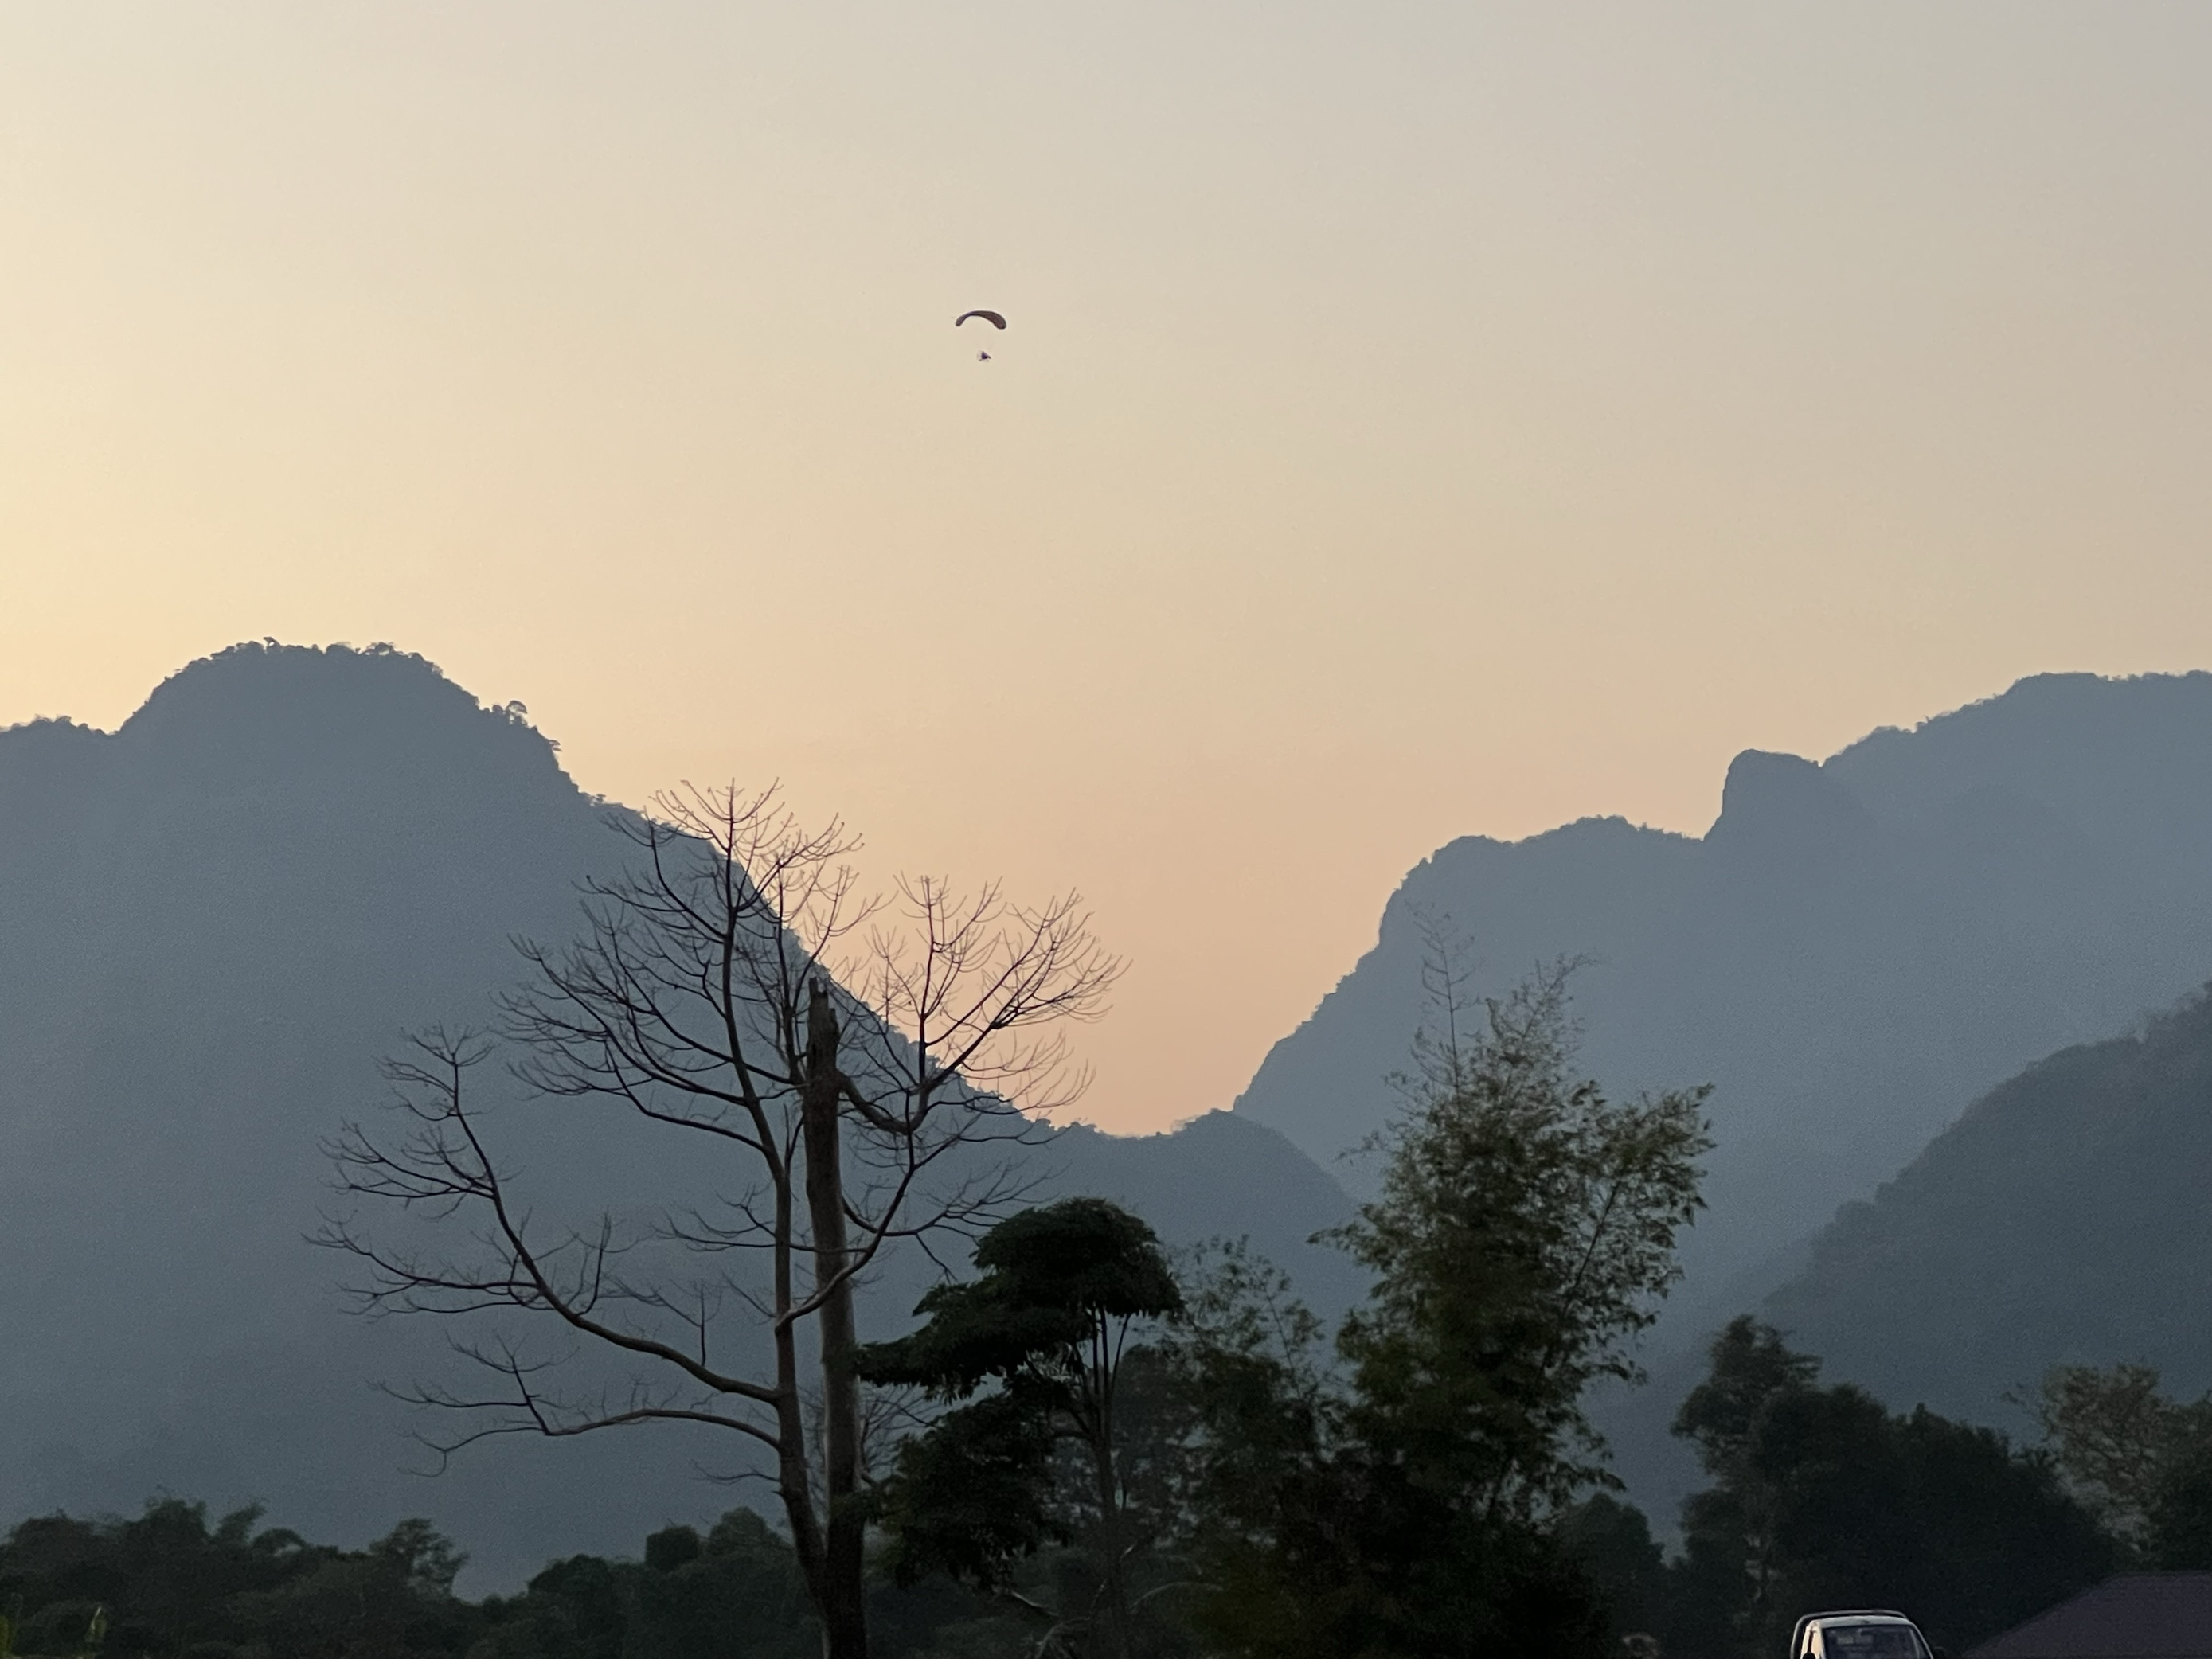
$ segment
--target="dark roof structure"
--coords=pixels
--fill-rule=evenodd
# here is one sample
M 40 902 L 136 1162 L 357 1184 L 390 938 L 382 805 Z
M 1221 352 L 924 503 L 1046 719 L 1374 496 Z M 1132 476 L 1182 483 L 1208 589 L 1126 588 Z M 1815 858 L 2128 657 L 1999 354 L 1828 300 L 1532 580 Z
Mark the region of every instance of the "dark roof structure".
M 1971 1650 L 1966 1659 L 2212 1659 L 2212 1571 L 2126 1574 L 2110 1578 Z

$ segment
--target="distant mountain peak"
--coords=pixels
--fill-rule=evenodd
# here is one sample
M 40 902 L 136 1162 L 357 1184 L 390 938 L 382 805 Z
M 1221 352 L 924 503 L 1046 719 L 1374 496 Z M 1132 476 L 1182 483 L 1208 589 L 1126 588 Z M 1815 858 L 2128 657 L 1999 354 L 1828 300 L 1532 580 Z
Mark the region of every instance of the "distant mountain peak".
M 302 695 L 323 703 L 368 690 L 390 699 L 420 698 L 453 708 L 476 709 L 484 707 L 428 659 L 383 642 L 360 648 L 347 644 L 295 645 L 270 640 L 240 642 L 194 660 L 163 678 L 124 727 L 214 712 L 263 714 L 276 694 Z
M 194 661 L 162 681 L 115 734 L 129 744 L 169 751 L 180 764 L 236 775 L 314 769 L 491 768 L 498 772 L 566 779 L 555 757 L 558 746 L 530 725 L 521 704 L 486 705 L 425 657 L 386 644 L 301 646 L 269 641 L 240 643 Z
M 1820 764 L 1794 754 L 1747 750 L 1731 763 L 1724 784 L 1721 812 L 1704 838 L 1708 846 L 1724 850 L 1756 849 L 1784 855 L 1821 852 L 1863 836 L 1870 823 L 1866 810 L 1846 784 Z
M 511 1587 L 556 1553 L 612 1551 L 693 1502 L 726 1505 L 686 1476 L 734 1455 L 674 1434 L 483 1449 L 428 1485 L 408 1473 L 407 1419 L 370 1382 L 459 1377 L 440 1329 L 344 1317 L 340 1265 L 305 1242 L 334 1204 L 322 1138 L 379 1101 L 378 1062 L 423 1024 L 483 1024 L 523 970 L 516 939 L 558 946 L 580 927 L 579 884 L 617 878 L 635 851 L 605 802 L 578 792 L 519 705 L 485 708 L 424 658 L 392 649 L 262 644 L 218 652 L 169 678 L 116 733 L 53 720 L 0 732 L 0 1210 L 10 1221 L 9 1269 L 0 1274 L 0 1527 L 45 1509 L 128 1507 L 154 1490 L 188 1491 L 223 1508 L 253 1498 L 308 1532 L 361 1540 L 413 1513 L 469 1538 L 481 1571 Z M 1311 1238 L 1350 1218 L 1347 1195 L 1279 1133 L 1249 1121 L 1212 1116 L 1173 1134 L 1129 1139 L 1072 1129 L 1024 1171 L 1051 1192 L 1121 1198 L 1177 1248 L 1246 1236 L 1324 1310 L 1347 1307 L 1364 1284 L 1356 1263 Z M 496 1098 L 486 1118 L 549 1224 L 612 1206 L 645 1237 L 661 1203 L 743 1204 L 750 1170 L 625 1113 L 515 1097 L 495 1066 L 469 1085 Z M 892 1334 L 939 1268 L 918 1252 L 881 1268 L 861 1312 L 872 1334 Z
M 1700 841 L 1592 819 L 1510 843 L 1471 836 L 1451 842 L 1411 871 L 1387 908 L 1377 943 L 1299 1028 L 1277 1043 L 1236 1104 L 1325 1162 L 1373 1129 L 1394 1107 L 1387 1083 L 1424 1018 L 1422 916 L 1443 916 L 1470 941 L 1471 994 L 1494 996 L 1540 961 L 1580 957 L 1590 964 L 1577 982 L 1593 1072 L 1620 1090 L 1712 1082 L 1717 1139 L 1706 1190 L 1711 1206 L 1690 1244 L 1692 1297 L 1721 1285 L 1894 1171 L 1977 1096 L 2037 1054 L 2121 1024 L 2203 980 L 2212 957 L 2212 672 L 2113 679 L 2083 674 L 2036 675 L 1992 697 L 1901 730 L 1875 732 L 1820 763 L 1794 754 L 1747 750 L 1730 765 L 1718 817 Z

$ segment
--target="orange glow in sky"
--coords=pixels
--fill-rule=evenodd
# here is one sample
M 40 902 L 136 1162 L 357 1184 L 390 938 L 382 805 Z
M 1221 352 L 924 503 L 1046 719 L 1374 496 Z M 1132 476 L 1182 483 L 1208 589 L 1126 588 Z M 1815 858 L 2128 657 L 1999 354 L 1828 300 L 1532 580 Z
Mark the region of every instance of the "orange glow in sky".
M 0 9 L 0 722 L 62 713 L 112 726 L 184 661 L 242 638 L 392 642 L 428 655 L 486 701 L 524 700 L 586 788 L 635 801 L 677 779 L 781 779 L 803 811 L 843 814 L 868 836 L 870 866 L 1084 891 L 1130 969 L 1111 1018 L 1081 1038 L 1099 1073 L 1087 1115 L 1135 1129 L 1228 1103 L 1263 1054 L 1357 958 L 1404 868 L 1457 834 L 1522 835 L 1589 812 L 1702 831 L 1737 749 L 1829 750 L 2048 670 L 2160 671 L 2212 664 L 2212 7 L 2167 5 L 1238 3 L 374 3 Z M 1007 313 L 981 364 L 966 307 Z

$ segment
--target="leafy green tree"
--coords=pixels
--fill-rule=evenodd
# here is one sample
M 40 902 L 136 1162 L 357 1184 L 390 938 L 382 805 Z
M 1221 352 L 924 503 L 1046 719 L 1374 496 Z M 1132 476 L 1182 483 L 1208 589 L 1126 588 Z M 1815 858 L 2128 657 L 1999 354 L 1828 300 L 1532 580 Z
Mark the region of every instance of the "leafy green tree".
M 1675 1568 L 1667 1633 L 1670 1650 L 1751 1656 L 1779 1650 L 1796 1614 L 1814 1606 L 1885 1605 L 1907 1607 L 1934 1640 L 1959 1649 L 1994 1633 L 2110 1570 L 2114 1548 L 2093 1516 L 2064 1490 L 2048 1455 L 2014 1449 L 1996 1431 L 1950 1421 L 1923 1408 L 1897 1416 L 1856 1386 L 1818 1387 L 1816 1361 L 1788 1350 L 1778 1333 L 1746 1317 L 1734 1322 L 1713 1343 L 1713 1374 L 1684 1402 L 1676 1431 L 1694 1441 L 1715 1485 L 1685 1504 L 1685 1555 Z
M 1340 1380 L 1329 1372 L 1326 1334 L 1321 1322 L 1292 1295 L 1286 1274 L 1237 1244 L 1225 1247 L 1188 1289 L 1186 1316 L 1169 1344 L 1170 1357 L 1199 1423 L 1186 1478 L 1190 1498 L 1192 1570 L 1200 1585 L 1192 1604 L 1196 1624 L 1212 1646 L 1224 1651 L 1313 1651 L 1296 1643 L 1304 1626 L 1304 1610 L 1284 1602 L 1277 1582 L 1293 1535 L 1316 1494 L 1328 1488 L 1342 1408 Z
M 453 1591 L 462 1553 L 427 1522 L 411 1519 L 358 1552 L 312 1545 L 282 1529 L 256 1529 L 258 1510 L 240 1510 L 210 1526 L 204 1505 L 163 1498 L 131 1520 L 82 1521 L 58 1515 L 22 1522 L 0 1541 L 0 1659 L 817 1659 L 822 1640 L 793 1547 L 750 1510 L 733 1510 L 703 1535 L 688 1526 L 666 1528 L 647 1539 L 642 1562 L 576 1556 L 549 1565 L 520 1595 L 469 1604 Z M 892 1607 L 891 1626 L 927 1638 L 936 1626 L 970 1614 L 968 1608 Z
M 623 1565 L 594 1556 L 577 1555 L 550 1564 L 530 1580 L 523 1596 L 486 1603 L 488 1631 L 469 1650 L 469 1659 L 621 1659 L 629 1626 L 629 1573 Z
M 276 1528 L 255 1532 L 258 1510 L 240 1509 L 210 1527 L 204 1505 L 169 1498 L 151 1503 L 134 1519 L 93 1522 L 58 1515 L 25 1520 L 0 1544 L 0 1602 L 21 1607 L 15 1644 L 27 1654 L 76 1653 L 95 1613 L 106 1625 L 103 1651 L 121 1656 L 244 1638 L 233 1606 L 240 1596 L 273 1587 L 311 1566 L 315 1555 L 295 1535 Z
M 1562 1547 L 1579 1565 L 1610 1613 L 1615 1632 L 1623 1636 L 1655 1632 L 1663 1622 L 1668 1585 L 1664 1553 L 1651 1534 L 1648 1519 L 1640 1510 L 1606 1492 L 1595 1492 L 1562 1516 L 1556 1532 Z
M 927 1321 L 909 1336 L 862 1350 L 858 1372 L 875 1383 L 918 1387 L 939 1402 L 960 1402 L 902 1447 L 878 1510 L 891 1541 L 891 1570 L 902 1584 L 936 1571 L 993 1593 L 1012 1595 L 1015 1567 L 1050 1544 L 1080 1539 L 1095 1574 L 1095 1609 L 1058 1608 L 1055 1624 L 1091 1632 L 1093 1650 L 1122 1656 L 1131 1652 L 1135 1617 L 1130 1575 L 1133 1559 L 1157 1540 L 1129 1505 L 1129 1471 L 1118 1430 L 1125 1413 L 1121 1393 L 1134 1330 L 1182 1311 L 1182 1294 L 1154 1233 L 1143 1221 L 1103 1199 L 1077 1198 L 1018 1212 L 986 1232 L 975 1252 L 978 1278 L 933 1289 L 916 1309 Z M 1066 1445 L 1078 1449 L 1089 1492 L 1071 1505 L 1055 1455 Z
M 1486 1006 L 1479 1030 L 1468 1038 L 1445 964 L 1443 1040 L 1424 1042 L 1409 1109 L 1375 1143 L 1383 1158 L 1382 1190 L 1340 1241 L 1376 1278 L 1373 1299 L 1347 1320 L 1339 1346 L 1354 1371 L 1364 1435 L 1421 1466 L 1424 1486 L 1449 1487 L 1458 1505 L 1527 1519 L 1552 1511 L 1587 1485 L 1606 1482 L 1600 1443 L 1582 1407 L 1587 1387 L 1600 1377 L 1641 1380 L 1627 1340 L 1649 1325 L 1680 1273 L 1674 1240 L 1699 1209 L 1698 1160 L 1711 1146 L 1702 1115 L 1703 1087 L 1619 1103 L 1575 1070 L 1568 982 L 1572 964 L 1560 963 Z
M 2150 1504 L 2142 1555 L 2148 1565 L 2161 1571 L 2212 1571 L 2212 1444 L 2198 1439 L 2184 1444 L 2166 1462 Z
M 1711 1372 L 1678 1410 L 1673 1432 L 1692 1442 L 1714 1487 L 1692 1498 L 1686 1508 L 1686 1553 L 1680 1579 L 1693 1624 L 1706 1630 L 1739 1619 L 1744 1595 L 1752 1607 L 1765 1607 L 1771 1597 L 1776 1561 L 1778 1494 L 1758 1474 L 1754 1461 L 1766 1412 L 1774 1401 L 1810 1387 L 1819 1373 L 1818 1359 L 1788 1350 L 1778 1331 L 1748 1316 L 1739 1316 L 1724 1328 L 1711 1345 Z
M 1605 1607 L 1573 1554 L 1549 1529 L 1512 1516 L 1492 1516 L 1445 1483 L 1428 1484 L 1419 1455 L 1368 1437 L 1375 1424 L 1341 1370 L 1326 1364 L 1316 1324 L 1269 1268 L 1235 1259 L 1224 1278 L 1201 1283 L 1193 1296 L 1194 1318 L 1177 1345 L 1203 1428 L 1194 1449 L 1191 1620 L 1210 1650 L 1257 1659 L 1341 1659 L 1341 1656 L 1473 1655 L 1503 1653 L 1593 1659 L 1608 1648 Z
M 647 1538 L 641 1563 L 578 1556 L 552 1564 L 531 1581 L 523 1596 L 485 1604 L 487 1632 L 469 1651 L 469 1659 L 817 1659 L 822 1641 L 792 1546 L 750 1509 L 731 1510 L 703 1536 L 688 1525 L 666 1527 Z
M 206 1659 L 231 1655 L 345 1656 L 347 1659 L 462 1654 L 477 1629 L 477 1613 L 451 1593 L 461 1557 L 452 1543 L 420 1520 L 404 1522 L 385 1538 L 358 1553 L 312 1546 L 282 1528 L 256 1530 L 259 1510 L 240 1509 L 210 1528 L 204 1504 L 162 1498 L 131 1520 L 84 1521 L 58 1515 L 23 1522 L 0 1545 L 0 1603 L 21 1609 L 13 1633 L 16 1650 L 26 1655 L 74 1655 L 95 1650 L 110 1659 L 183 1654 Z
M 88 1616 L 82 1603 L 58 1603 L 46 1607 L 31 1626 L 33 1642 L 37 1642 L 36 1631 L 42 1626 L 58 1632 L 64 1629 L 77 1632 L 74 1640 L 58 1637 L 51 1645 L 56 1654 L 66 1653 L 70 1659 L 97 1659 L 108 1627 L 105 1607 L 94 1607 Z M 15 1644 L 17 1632 L 14 1620 L 0 1617 L 0 1659 L 41 1659 L 38 1653 L 19 1653 Z
M 326 1551 L 308 1568 L 274 1589 L 250 1593 L 230 1604 L 250 1640 L 294 1659 L 425 1659 L 465 1650 L 477 1626 L 476 1610 L 453 1595 L 453 1578 L 465 1559 L 450 1540 L 420 1519 L 404 1522 L 361 1553 Z
M 2161 1570 L 2212 1569 L 2212 1394 L 2191 1401 L 2176 1401 L 2163 1392 L 2159 1371 L 2144 1364 L 2123 1364 L 2106 1369 L 2062 1365 L 2047 1373 L 2033 1407 L 2048 1445 L 2069 1488 L 2100 1521 L 2136 1565 Z
M 703 1539 L 690 1528 L 668 1528 L 647 1539 L 643 1570 L 635 1574 L 635 1600 L 623 1652 L 630 1659 L 816 1659 L 821 1641 L 791 1547 L 750 1510 L 733 1510 Z
M 1284 1307 L 1279 1285 L 1239 1263 L 1221 1291 L 1194 1298 L 1194 1332 L 1182 1346 L 1206 1429 L 1200 1452 L 1198 1622 L 1223 1651 L 1258 1656 L 1595 1654 L 1608 1646 L 1607 1610 L 1562 1528 L 1576 1493 L 1607 1480 L 1581 1399 L 1596 1377 L 1636 1378 L 1627 1346 L 1678 1276 L 1674 1240 L 1697 1212 L 1703 1090 L 1617 1103 L 1576 1071 L 1565 965 L 1543 973 L 1470 1020 L 1450 962 L 1432 964 L 1442 1033 L 1420 1043 L 1407 1109 L 1375 1146 L 1383 1158 L 1381 1194 L 1336 1239 L 1376 1275 L 1374 1294 L 1339 1330 L 1334 1370 L 1316 1362 L 1311 1319 Z

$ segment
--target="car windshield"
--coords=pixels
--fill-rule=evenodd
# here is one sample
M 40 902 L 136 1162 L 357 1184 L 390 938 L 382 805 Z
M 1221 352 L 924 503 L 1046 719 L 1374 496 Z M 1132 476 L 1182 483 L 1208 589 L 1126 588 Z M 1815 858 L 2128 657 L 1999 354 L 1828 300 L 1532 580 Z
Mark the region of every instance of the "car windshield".
M 1825 1659 L 1929 1659 L 1925 1650 L 1910 1626 L 1900 1624 L 1828 1625 L 1822 1629 L 1822 1652 Z

